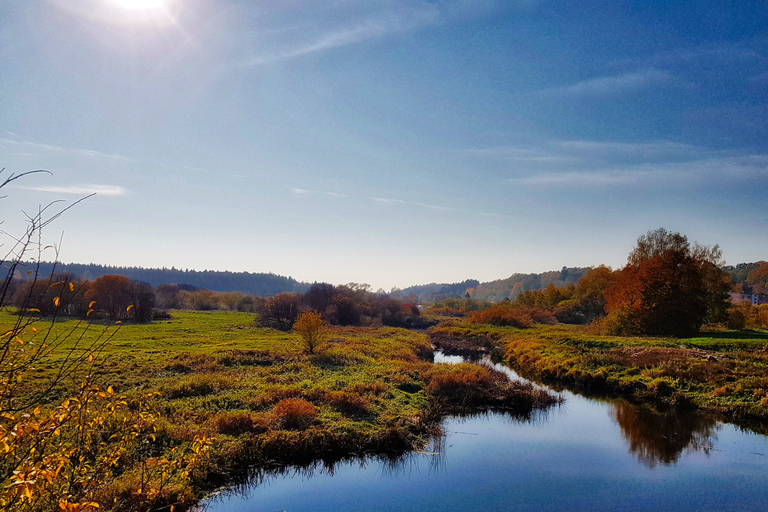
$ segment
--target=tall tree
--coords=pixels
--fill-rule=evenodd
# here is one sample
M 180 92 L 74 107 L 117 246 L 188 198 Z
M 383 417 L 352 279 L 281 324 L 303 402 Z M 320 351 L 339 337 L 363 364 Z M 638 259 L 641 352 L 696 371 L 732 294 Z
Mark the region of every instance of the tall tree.
M 718 246 L 710 247 L 695 245 L 691 247 L 686 237 L 678 233 L 671 233 L 662 228 L 648 233 L 638 238 L 637 247 L 629 254 L 628 263 L 618 274 L 615 281 L 607 290 L 606 311 L 614 331 L 623 333 L 684 336 L 696 334 L 709 313 L 726 305 L 727 282 L 720 267 L 720 251 Z

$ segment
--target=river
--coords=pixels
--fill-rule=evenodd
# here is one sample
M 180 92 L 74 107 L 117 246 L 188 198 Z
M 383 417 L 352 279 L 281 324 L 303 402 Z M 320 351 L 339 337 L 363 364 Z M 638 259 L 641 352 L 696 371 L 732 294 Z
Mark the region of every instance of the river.
M 367 459 L 300 469 L 287 468 L 277 472 L 254 473 L 250 484 L 221 493 L 203 503 L 209 512 L 304 511 L 648 511 L 768 511 L 768 438 L 698 413 L 661 414 L 648 407 L 633 405 L 621 400 L 595 400 L 564 391 L 564 403 L 523 421 L 497 412 L 468 417 L 448 417 L 443 424 L 446 435 L 425 450 L 396 460 Z M 437 353 L 435 362 L 456 362 L 462 359 Z M 504 366 L 495 365 L 516 380 L 521 378 Z

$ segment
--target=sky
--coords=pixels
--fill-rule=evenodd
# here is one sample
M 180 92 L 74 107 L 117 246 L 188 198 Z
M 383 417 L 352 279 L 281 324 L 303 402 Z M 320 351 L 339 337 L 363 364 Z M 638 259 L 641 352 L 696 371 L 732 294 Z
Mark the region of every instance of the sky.
M 4 177 L 39 168 L 52 172 L 25 176 L 3 188 L 0 210 L 5 247 L 25 229 L 25 215 L 53 202 L 52 212 L 96 192 L 67 211 L 43 231 L 63 262 L 276 273 L 304 281 L 357 282 L 385 289 L 430 282 L 487 281 L 515 274 L 605 264 L 619 269 L 639 236 L 661 226 L 705 245 L 719 244 L 728 265 L 768 259 L 768 3 L 748 0 L 673 2 L 506 0 L 433 1 L 33 0 L 0 2 L 0 166 Z

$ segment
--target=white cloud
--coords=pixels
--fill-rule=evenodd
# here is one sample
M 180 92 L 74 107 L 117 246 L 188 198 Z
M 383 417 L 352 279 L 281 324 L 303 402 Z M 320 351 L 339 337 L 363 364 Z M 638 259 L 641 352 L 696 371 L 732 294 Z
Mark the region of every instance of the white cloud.
M 354 21 L 345 26 L 332 27 L 311 38 L 291 38 L 287 44 L 276 42 L 267 41 L 265 47 L 274 46 L 278 47 L 245 60 L 243 67 L 254 67 L 273 62 L 284 60 L 364 42 L 370 40 L 380 38 L 390 34 L 415 29 L 435 23 L 438 18 L 439 13 L 434 6 L 424 5 L 416 8 L 403 8 L 383 13 L 377 18 L 370 18 Z M 278 32 L 293 32 L 289 30 L 281 30 Z M 265 31 L 262 35 L 269 32 Z
M 324 195 L 341 198 L 347 197 L 345 195 L 333 192 L 310 190 L 298 188 L 290 188 L 291 192 L 295 194 L 302 195 Z
M 600 77 L 575 83 L 570 85 L 548 88 L 535 92 L 538 95 L 564 97 L 597 96 L 614 96 L 641 89 L 671 80 L 669 73 L 653 68 L 616 75 Z
M 83 195 L 96 194 L 100 196 L 123 196 L 128 192 L 124 187 L 109 185 L 101 185 L 86 184 L 82 185 L 58 186 L 28 187 L 22 187 L 27 190 L 55 193 L 56 194 L 66 194 Z
M 376 202 L 388 204 L 396 204 L 411 205 L 435 210 L 444 211 L 450 211 L 455 209 L 447 207 L 417 202 L 407 201 L 398 199 L 394 199 L 377 197 L 371 197 L 369 198 Z
M 630 165 L 608 167 L 591 171 L 575 172 L 550 172 L 533 174 L 509 179 L 511 183 L 522 185 L 542 187 L 579 188 L 608 187 L 634 185 L 643 183 L 662 184 L 666 187 L 688 187 L 698 184 L 716 183 L 725 181 L 746 180 L 754 183 L 765 182 L 768 178 L 768 154 L 751 154 L 735 156 L 707 156 L 703 158 L 682 162 L 641 163 Z
M 0 138 L 0 143 L 19 147 L 30 148 L 42 151 L 65 153 L 76 154 L 82 156 L 94 158 L 104 158 L 128 161 L 134 160 L 122 155 L 112 154 L 90 149 L 74 148 L 70 148 L 33 142 L 22 139 L 16 139 Z
M 472 149 L 459 151 L 463 155 L 479 159 L 481 165 L 489 166 L 495 173 L 508 176 L 507 182 L 525 186 L 578 188 L 623 186 L 657 181 L 680 186 L 708 181 L 712 183 L 724 179 L 737 179 L 768 180 L 768 154 L 745 154 L 735 151 L 716 150 L 670 141 L 624 142 L 581 140 L 552 140 L 533 143 L 526 147 L 514 146 Z
M 763 58 L 751 45 L 760 44 L 754 40 L 747 43 L 741 42 L 717 43 L 705 44 L 693 47 L 680 47 L 641 58 L 625 59 L 617 60 L 610 64 L 618 66 L 675 66 L 686 63 L 692 63 L 698 61 L 706 61 L 707 66 L 719 64 L 736 64 L 751 60 L 762 62 Z

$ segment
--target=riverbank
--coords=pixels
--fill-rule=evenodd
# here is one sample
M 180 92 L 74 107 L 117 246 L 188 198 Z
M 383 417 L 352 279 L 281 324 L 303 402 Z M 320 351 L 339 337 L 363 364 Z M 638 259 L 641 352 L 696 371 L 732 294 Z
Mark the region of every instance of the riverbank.
M 539 325 L 525 329 L 470 324 L 463 320 L 451 319 L 431 329 L 431 336 L 443 347 L 450 349 L 453 339 L 459 351 L 469 351 L 468 342 L 482 352 L 495 350 L 514 368 L 523 374 L 555 386 L 568 386 L 591 394 L 617 394 L 639 402 L 649 402 L 672 406 L 698 408 L 717 413 L 736 422 L 755 422 L 759 431 L 768 417 L 768 331 L 705 331 L 695 338 L 617 337 L 591 334 L 587 327 L 560 324 L 552 326 Z
M 501 373 L 477 364 L 446 365 L 432 363 L 432 349 L 427 334 L 394 328 L 333 328 L 329 342 L 312 355 L 303 351 L 295 334 L 255 327 L 254 316 L 240 313 L 173 311 L 169 320 L 143 325 L 123 325 L 95 358 L 97 381 L 131 404 L 141 401 L 156 418 L 151 431 L 134 450 L 124 454 L 111 482 L 92 496 L 103 503 L 102 510 L 133 510 L 132 499 L 144 484 L 147 464 L 175 458 L 172 450 L 191 445 L 196 437 L 214 438 L 208 457 L 192 470 L 190 487 L 165 486 L 153 503 L 175 506 L 177 511 L 187 507 L 214 488 L 231 483 L 249 467 L 272 467 L 285 464 L 301 464 L 320 459 L 333 461 L 360 455 L 396 455 L 420 448 L 440 433 L 440 420 L 450 412 L 492 407 L 524 415 L 558 402 L 558 397 L 524 384 L 511 382 Z M 60 333 L 70 333 L 38 369 L 38 380 L 61 367 L 72 343 L 88 346 L 88 337 L 97 335 L 101 328 L 88 330 L 72 321 L 62 321 L 53 328 Z M 61 384 L 48 395 L 44 407 L 55 407 L 67 397 L 67 388 Z M 1 319 L 9 324 L 14 318 L 6 312 Z

